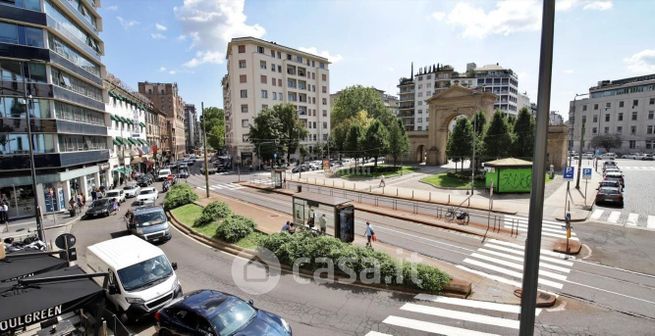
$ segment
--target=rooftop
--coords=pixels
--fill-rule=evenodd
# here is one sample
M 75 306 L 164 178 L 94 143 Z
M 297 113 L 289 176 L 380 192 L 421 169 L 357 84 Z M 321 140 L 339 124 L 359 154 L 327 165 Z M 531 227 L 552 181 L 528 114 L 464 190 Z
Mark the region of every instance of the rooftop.
M 264 45 L 265 46 L 279 48 L 283 50 L 286 50 L 322 61 L 324 61 L 330 65 L 330 61 L 327 58 L 313 54 L 308 53 L 297 49 L 278 44 L 273 41 L 267 41 L 257 38 L 250 36 L 244 37 L 237 37 L 232 39 L 228 44 L 228 50 L 230 49 L 230 45 L 234 43 L 243 42 L 247 42 Z M 228 52 L 226 55 L 226 59 L 229 57 L 230 53 Z

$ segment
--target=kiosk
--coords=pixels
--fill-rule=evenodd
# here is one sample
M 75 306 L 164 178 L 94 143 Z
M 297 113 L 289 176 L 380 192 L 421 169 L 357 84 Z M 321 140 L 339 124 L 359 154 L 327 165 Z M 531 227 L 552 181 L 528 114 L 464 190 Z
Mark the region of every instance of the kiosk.
M 284 187 L 284 183 L 286 180 L 286 170 L 284 169 L 279 169 L 275 168 L 277 169 L 272 169 L 271 174 L 271 178 L 272 184 L 275 189 L 280 189 Z
M 325 195 L 307 192 L 301 192 L 293 195 L 293 221 L 295 226 L 302 227 L 307 227 L 313 216 L 315 219 L 321 205 L 328 207 L 333 221 L 334 233 L 334 237 L 344 242 L 351 243 L 354 239 L 354 234 L 355 212 L 354 205 L 350 203 L 352 200 Z M 317 223 L 316 219 L 313 223 Z

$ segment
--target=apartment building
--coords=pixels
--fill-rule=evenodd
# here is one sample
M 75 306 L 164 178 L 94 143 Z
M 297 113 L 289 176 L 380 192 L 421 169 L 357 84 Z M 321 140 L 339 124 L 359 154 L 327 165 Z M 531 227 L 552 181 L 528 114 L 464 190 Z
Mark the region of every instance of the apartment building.
M 329 60 L 325 58 L 271 42 L 251 37 L 233 38 L 228 44 L 226 54 L 228 74 L 222 80 L 226 126 L 226 142 L 229 154 L 238 162 L 247 165 L 254 162 L 256 150 L 248 140 L 249 126 L 261 110 L 282 103 L 290 103 L 296 106 L 298 116 L 309 132 L 307 138 L 301 141 L 301 145 L 305 146 L 310 153 L 317 153 L 317 148 L 327 141 L 330 129 Z
M 107 97 L 102 80 L 105 70 L 100 57 L 104 54 L 104 45 L 99 36 L 102 26 L 102 19 L 98 12 L 98 2 L 58 0 L 0 1 L 0 115 L 2 126 L 0 133 L 0 198 L 7 200 L 10 219 L 28 217 L 66 210 L 69 199 L 79 193 L 88 198 L 91 190 L 107 183 L 110 172 L 108 163 L 110 142 L 107 136 L 108 117 L 104 103 Z M 29 131 L 32 136 L 36 180 L 31 178 L 30 142 Z
M 612 80 L 599 81 L 597 85 L 589 88 L 588 95 L 586 99 L 575 99 L 570 102 L 569 119 L 569 133 L 571 138 L 569 142 L 569 148 L 577 151 L 580 147 L 582 125 L 585 129 L 583 151 L 589 151 L 597 150 L 591 144 L 591 140 L 594 136 L 619 134 L 622 139 L 621 148 L 611 149 L 618 153 L 655 153 L 655 74 L 641 76 Z
M 198 146 L 197 138 L 198 138 L 197 118 L 196 109 L 194 104 L 184 104 L 185 126 L 185 135 L 186 153 L 193 153 Z
M 493 109 L 502 110 L 504 113 L 516 115 L 519 109 L 518 100 L 518 78 L 511 69 L 505 69 L 497 65 L 487 65 L 480 68 L 474 63 L 468 63 L 465 72 L 459 73 L 450 65 L 437 64 L 421 67 L 414 73 L 413 63 L 410 78 L 401 78 L 398 85 L 399 91 L 399 104 L 398 115 L 408 131 L 420 131 L 427 130 L 429 122 L 429 111 L 425 101 L 432 96 L 441 92 L 453 85 L 459 85 L 470 88 L 478 88 L 487 92 L 495 93 L 498 97 Z M 527 103 L 523 100 L 523 105 L 529 106 L 529 99 L 526 95 Z
M 163 161 L 176 161 L 184 156 L 186 149 L 184 105 L 184 101 L 179 94 L 177 83 L 153 83 L 147 82 L 138 82 L 138 92 L 150 99 L 156 109 L 160 111 L 166 116 L 165 120 L 160 120 L 160 133 Z

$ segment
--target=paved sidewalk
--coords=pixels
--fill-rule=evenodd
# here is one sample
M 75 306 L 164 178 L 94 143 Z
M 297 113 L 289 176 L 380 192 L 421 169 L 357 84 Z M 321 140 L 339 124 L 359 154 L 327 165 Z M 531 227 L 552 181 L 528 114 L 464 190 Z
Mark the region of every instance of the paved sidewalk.
M 568 197 L 567 196 L 567 183 L 565 182 L 551 195 L 544 200 L 544 217 L 553 217 L 561 221 L 565 220 L 564 216 L 569 206 L 568 200 L 570 203 L 571 221 L 583 221 L 587 219 L 592 209 L 597 191 L 596 189 L 600 181 L 602 181 L 602 170 L 598 172 L 592 171 L 592 177 L 587 181 L 586 200 L 584 196 L 585 192 L 585 179 L 580 179 L 580 189 L 575 189 L 576 180 L 570 182 Z
M 513 294 L 515 287 L 487 279 L 471 273 L 466 272 L 457 268 L 452 264 L 425 256 L 420 254 L 421 262 L 434 266 L 444 271 L 455 278 L 467 281 L 472 284 L 472 293 L 468 298 L 478 300 L 511 304 L 520 304 L 520 299 Z M 259 206 L 230 198 L 224 197 L 212 191 L 208 200 L 203 192 L 198 192 L 200 198 L 196 203 L 204 205 L 214 201 L 219 201 L 224 202 L 229 205 L 233 212 L 237 214 L 246 216 L 252 219 L 257 225 L 258 230 L 267 233 L 275 233 L 280 232 L 281 227 L 287 220 L 291 221 L 292 217 L 290 214 L 282 213 Z M 374 242 L 374 249 L 384 251 L 397 258 L 409 259 L 413 252 L 400 249 L 392 245 L 387 244 L 382 241 Z M 357 235 L 353 244 L 364 246 L 366 242 L 363 236 Z M 328 234 L 333 234 L 333 228 L 328 227 Z
M 42 223 L 44 229 L 45 239 L 49 245 L 54 246 L 53 242 L 56 237 L 63 233 L 70 232 L 72 224 L 80 220 L 84 209 L 82 211 L 78 211 L 77 215 L 72 217 L 70 216 L 69 212 L 61 213 L 51 213 L 43 216 Z M 36 222 L 35 218 L 26 218 L 10 221 L 9 223 L 0 225 L 0 240 L 9 237 L 20 238 L 26 235 L 36 233 Z

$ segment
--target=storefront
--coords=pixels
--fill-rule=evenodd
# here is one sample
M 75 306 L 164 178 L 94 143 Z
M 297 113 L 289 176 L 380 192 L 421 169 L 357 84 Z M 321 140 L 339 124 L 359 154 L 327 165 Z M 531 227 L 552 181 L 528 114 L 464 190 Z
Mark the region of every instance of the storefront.
M 63 183 L 59 182 L 52 183 L 45 183 L 44 186 L 45 213 L 50 213 L 55 212 L 62 211 L 66 210 L 67 206 L 66 207 L 67 202 L 64 191 Z
M 8 218 L 9 220 L 17 218 L 29 217 L 35 215 L 34 202 L 34 193 L 32 189 L 32 185 L 11 185 L 9 186 L 0 188 L 0 192 L 2 201 L 7 203 L 8 207 Z
M 98 182 L 99 182 L 96 178 L 96 174 L 94 173 L 95 174 L 90 174 L 86 176 L 86 195 L 91 195 L 92 190 L 97 190 L 99 187 Z

